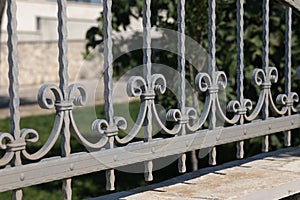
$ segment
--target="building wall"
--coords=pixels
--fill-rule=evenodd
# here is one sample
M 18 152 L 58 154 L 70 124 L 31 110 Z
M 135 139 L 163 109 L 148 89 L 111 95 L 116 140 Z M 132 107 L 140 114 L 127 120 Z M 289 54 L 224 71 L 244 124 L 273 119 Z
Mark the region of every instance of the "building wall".
M 20 42 L 18 46 L 19 60 L 19 81 L 21 86 L 40 85 L 46 83 L 58 83 L 59 79 L 58 74 L 58 70 L 59 66 L 58 61 L 58 51 L 57 42 L 52 41 L 48 42 Z M 99 54 L 91 60 L 84 60 L 82 54 L 85 47 L 85 43 L 81 41 L 70 41 L 68 49 L 69 65 L 69 72 L 70 82 L 73 82 L 77 79 L 96 78 L 99 74 L 103 65 L 102 58 L 99 57 Z M 8 50 L 6 45 L 1 45 L 1 51 L 0 80 L 0 87 L 7 87 L 9 82 L 8 77 L 8 61 L 7 63 Z
M 19 41 L 46 41 L 57 40 L 57 5 L 56 1 L 46 0 L 17 0 L 17 14 L 18 26 L 17 28 L 19 36 Z M 98 25 L 96 20 L 102 10 L 102 4 L 90 3 L 74 2 L 70 1 L 72 2 L 68 2 L 67 12 L 68 18 L 68 26 L 69 36 L 68 36 L 70 40 L 84 40 L 85 36 L 86 30 L 92 26 L 96 26 Z M 3 17 L 3 23 L 1 28 L 2 36 L 2 42 L 5 42 L 7 39 L 7 33 L 6 29 L 7 23 L 7 18 L 5 14 Z
M 39 85 L 45 83 L 51 83 L 58 82 L 58 51 L 57 42 L 58 38 L 57 29 L 57 6 L 55 0 L 17 0 L 18 39 L 19 43 L 18 47 L 19 53 L 19 66 L 20 70 L 19 77 L 21 86 Z M 90 27 L 98 25 L 96 20 L 99 16 L 103 8 L 101 3 L 85 3 L 68 1 L 68 11 L 67 9 L 68 19 L 69 69 L 71 82 L 78 78 L 86 79 L 89 78 L 96 78 L 103 69 L 103 59 L 101 54 L 96 53 L 91 60 L 84 60 L 82 55 L 85 51 L 85 36 L 86 32 Z M 8 67 L 7 56 L 8 52 L 6 44 L 7 38 L 6 26 L 7 24 L 7 19 L 5 14 L 2 28 L 1 48 L 0 57 L 1 61 L 0 66 L 0 88 L 8 87 Z M 124 42 L 125 46 L 119 46 L 114 48 L 124 49 L 123 52 L 126 52 L 126 43 L 133 43 L 129 40 L 134 34 L 141 33 L 142 29 L 142 19 L 136 19 L 132 18 L 130 26 L 127 29 L 120 32 L 114 32 L 114 41 L 116 45 L 118 40 Z M 140 37 L 140 48 L 142 48 L 142 37 Z M 160 34 L 152 34 L 153 39 Z
M 58 38 L 57 29 L 57 5 L 56 1 L 48 0 L 17 0 L 18 41 L 19 61 L 19 67 L 20 71 L 19 76 L 20 86 L 39 85 L 45 83 L 58 83 L 58 51 L 57 42 Z M 85 33 L 90 27 L 98 25 L 96 20 L 102 10 L 102 4 L 98 3 L 89 3 L 75 2 L 69 1 L 67 11 L 68 16 L 69 62 L 70 81 L 74 81 L 76 77 L 89 78 L 96 73 L 87 72 L 87 65 L 97 65 L 98 69 L 101 64 L 101 60 L 88 61 L 84 60 L 82 55 L 85 50 Z M 0 88 L 4 88 L 8 86 L 8 63 L 7 61 L 8 51 L 6 43 L 7 41 L 7 19 L 6 14 L 3 17 L 3 23 L 1 29 L 2 34 L 1 39 Z M 80 70 L 85 71 L 83 75 Z M 96 70 L 93 67 L 92 71 Z

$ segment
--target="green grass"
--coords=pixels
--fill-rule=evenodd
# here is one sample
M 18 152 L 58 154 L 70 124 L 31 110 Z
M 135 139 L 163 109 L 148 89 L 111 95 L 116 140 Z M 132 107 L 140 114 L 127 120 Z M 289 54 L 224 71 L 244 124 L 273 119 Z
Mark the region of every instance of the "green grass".
M 72 186 L 73 198 L 74 200 L 100 196 L 110 192 L 105 191 L 105 172 L 97 172 L 72 178 Z M 51 115 L 46 115 L 27 117 L 22 118 L 20 124 L 22 128 L 34 128 L 39 134 L 40 138 L 38 142 L 33 144 L 28 144 L 28 149 L 33 152 L 39 149 L 44 144 L 48 137 L 53 125 L 55 117 L 55 113 Z M 49 183 L 23 188 L 24 200 L 31 199 L 39 200 L 50 199 L 62 199 L 61 185 L 61 181 L 54 181 Z M 74 115 L 80 131 L 88 136 L 93 136 L 91 129 L 92 122 L 97 118 L 104 119 L 104 110 L 103 106 L 98 106 L 95 108 L 88 107 L 82 108 L 76 108 L 74 111 Z M 149 183 L 144 181 L 143 173 L 127 173 L 116 169 L 116 191 L 128 190 L 136 187 L 148 185 Z M 133 122 L 136 120 L 139 110 L 139 102 L 132 102 L 128 104 L 116 104 L 114 108 L 115 112 L 115 116 L 127 116 L 129 129 L 133 126 Z M 178 175 L 177 166 L 177 162 L 173 158 L 173 162 L 168 166 L 154 172 L 154 181 L 150 183 L 160 182 Z M 229 143 L 231 144 L 222 145 L 217 148 L 217 160 L 218 164 L 230 161 L 235 159 L 235 143 Z M 261 137 L 245 140 L 245 149 L 246 157 L 248 157 L 261 152 Z M 283 133 L 279 133 L 270 136 L 270 140 L 271 150 L 275 150 L 282 147 L 283 141 Z M 85 151 L 84 147 L 77 142 L 73 137 L 71 140 L 72 153 L 77 152 Z M 60 156 L 60 138 L 51 151 L 45 157 Z M 0 121 L 0 130 L 3 132 L 9 132 L 9 118 Z M 208 167 L 208 160 L 207 156 L 199 160 L 199 168 Z M 0 193 L 0 200 L 11 199 L 11 191 Z M 299 144 L 299 137 L 294 133 L 292 136 L 293 145 Z M 187 155 L 187 165 L 188 171 L 191 171 L 191 167 L 189 157 Z M 128 119 L 132 117 L 132 121 Z

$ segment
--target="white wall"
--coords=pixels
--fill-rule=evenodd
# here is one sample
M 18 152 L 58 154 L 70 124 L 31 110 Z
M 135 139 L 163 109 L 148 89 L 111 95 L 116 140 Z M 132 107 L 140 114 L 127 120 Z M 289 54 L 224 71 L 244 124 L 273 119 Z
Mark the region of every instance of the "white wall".
M 44 0 L 17 0 L 17 16 L 18 26 L 17 28 L 19 41 L 48 41 L 57 40 L 57 8 L 56 1 Z M 68 17 L 69 39 L 72 40 L 82 40 L 85 38 L 85 34 L 88 28 L 92 26 L 97 26 L 96 20 L 102 10 L 102 4 L 90 3 L 68 2 L 67 13 Z M 7 23 L 7 18 L 4 14 L 1 30 L 3 34 L 2 41 L 7 41 L 7 33 L 6 29 Z

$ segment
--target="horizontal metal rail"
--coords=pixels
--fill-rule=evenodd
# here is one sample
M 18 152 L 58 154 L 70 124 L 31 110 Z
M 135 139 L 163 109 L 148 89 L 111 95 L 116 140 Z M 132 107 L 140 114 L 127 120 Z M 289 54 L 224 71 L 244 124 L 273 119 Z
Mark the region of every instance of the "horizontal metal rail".
M 256 120 L 250 123 L 241 125 L 237 125 L 229 127 L 222 127 L 211 130 L 202 130 L 191 134 L 164 139 L 159 139 L 151 141 L 147 143 L 142 142 L 132 143 L 126 146 L 89 153 L 85 153 L 73 154 L 68 157 L 56 157 L 44 160 L 38 163 L 8 168 L 4 170 L 0 170 L 1 183 L 0 188 L 0 192 L 58 180 L 89 173 L 141 162 L 178 154 L 178 155 L 189 151 L 211 147 L 237 141 L 248 139 L 255 137 L 262 136 L 278 132 L 299 128 L 300 126 L 300 114 L 296 114 L 277 118 L 270 118 L 266 120 Z

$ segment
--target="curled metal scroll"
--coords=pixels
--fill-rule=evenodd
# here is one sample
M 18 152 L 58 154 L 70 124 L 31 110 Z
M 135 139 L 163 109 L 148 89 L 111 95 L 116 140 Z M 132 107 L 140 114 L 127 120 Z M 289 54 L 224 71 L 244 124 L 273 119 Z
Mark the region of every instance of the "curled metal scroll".
M 14 138 L 11 134 L 7 133 L 0 133 L 0 149 L 2 150 L 6 150 L 6 151 L 4 155 L 0 160 L 0 166 L 3 166 L 8 164 L 12 159 L 14 155 L 14 152 L 9 150 L 7 144 L 11 144 L 13 143 L 15 139 Z
M 75 124 L 72 112 L 63 112 L 65 111 L 69 111 L 73 109 L 73 106 L 80 106 L 85 105 L 87 100 L 87 96 L 85 90 L 83 86 L 79 84 L 73 84 L 67 87 L 65 99 L 63 96 L 61 89 L 57 86 L 53 84 L 48 84 L 41 87 L 38 93 L 38 103 L 42 109 L 51 109 L 55 108 L 57 111 L 55 116 L 55 120 L 51 131 L 49 136 L 47 140 L 39 150 L 33 153 L 29 153 L 26 148 L 26 143 L 34 143 L 38 142 L 39 138 L 39 134 L 35 130 L 31 129 L 22 129 L 20 133 L 20 137 L 16 140 L 11 134 L 5 133 L 0 133 L 0 149 L 4 150 L 8 149 L 2 159 L 0 159 L 0 166 L 6 165 L 10 162 L 14 155 L 15 151 L 21 151 L 21 155 L 26 159 L 31 160 L 38 160 L 44 157 L 52 148 L 56 142 L 60 134 L 65 117 L 66 114 L 71 121 L 70 129 L 73 130 L 75 137 L 78 141 L 86 146 L 90 146 L 87 142 L 79 132 Z M 97 146 L 101 146 L 105 145 L 106 141 L 102 144 Z
M 142 126 L 145 120 L 146 114 L 148 112 L 152 112 L 155 121 L 158 126 L 163 132 L 167 134 L 174 135 L 178 134 L 182 126 L 181 123 L 177 123 L 171 130 L 166 127 L 161 121 L 158 114 L 153 100 L 155 99 L 155 92 L 158 92 L 162 94 L 166 91 L 166 80 L 162 74 L 152 74 L 150 80 L 151 80 L 149 84 L 147 84 L 144 78 L 140 76 L 134 76 L 129 79 L 127 87 L 127 92 L 128 96 L 133 97 L 137 97 L 141 98 L 141 101 L 139 113 L 136 122 L 133 127 L 125 137 L 121 138 L 117 135 L 115 135 L 116 142 L 121 144 L 125 144 L 129 142 L 136 137 Z M 166 118 L 170 121 L 177 122 L 181 120 L 182 116 L 179 110 L 170 109 L 167 113 Z
M 126 144 L 135 138 L 142 126 L 145 120 L 147 112 L 152 112 L 154 121 L 164 133 L 172 135 L 178 135 L 184 124 L 189 131 L 193 132 L 201 128 L 206 121 L 211 110 L 212 102 L 214 98 L 216 104 L 217 112 L 227 123 L 236 124 L 242 116 L 248 121 L 251 121 L 257 117 L 261 111 L 265 100 L 268 99 L 270 103 L 269 108 L 279 115 L 285 115 L 289 107 L 294 112 L 298 112 L 294 104 L 299 101 L 299 97 L 297 93 L 281 94 L 277 96 L 276 103 L 273 100 L 270 86 L 278 80 L 278 70 L 274 67 L 269 67 L 266 71 L 259 69 L 254 69 L 252 77 L 252 82 L 261 88 L 258 102 L 253 110 L 253 102 L 248 99 L 234 100 L 229 102 L 227 106 L 227 111 L 235 113 L 232 119 L 227 118 L 223 111 L 222 111 L 218 95 L 213 95 L 218 93 L 219 89 L 225 89 L 227 84 L 227 78 L 224 72 L 215 71 L 215 83 L 212 82 L 212 78 L 206 73 L 200 73 L 196 76 L 195 83 L 196 90 L 206 93 L 204 107 L 199 117 L 195 108 L 189 107 L 185 108 L 184 113 L 181 113 L 179 109 L 172 109 L 167 112 L 166 119 L 175 123 L 173 129 L 168 129 L 162 122 L 156 109 L 154 99 L 157 91 L 162 94 L 166 91 L 166 81 L 163 75 L 159 74 L 152 74 L 150 83 L 147 84 L 144 78 L 139 76 L 134 76 L 129 79 L 127 87 L 128 96 L 141 98 L 139 113 L 136 122 L 133 127 L 126 136 L 120 138 L 118 134 L 119 130 L 127 130 L 127 123 L 125 119 L 121 117 L 114 117 L 113 123 L 109 124 L 106 120 L 96 119 L 92 126 L 92 130 L 100 136 L 99 140 L 94 143 L 88 141 L 78 129 L 72 112 L 73 106 L 82 106 L 86 104 L 87 100 L 85 89 L 81 84 L 72 84 L 67 89 L 66 96 L 64 97 L 59 87 L 52 84 L 42 86 L 38 94 L 38 103 L 42 109 L 51 109 L 55 108 L 57 111 L 54 124 L 50 134 L 45 144 L 36 153 L 29 153 L 26 149 L 26 143 L 36 143 L 39 139 L 39 135 L 34 129 L 22 129 L 20 137 L 17 141 L 11 134 L 5 133 L 0 133 L 0 149 L 7 150 L 0 160 L 0 166 L 8 164 L 13 158 L 15 151 L 21 151 L 22 156 L 29 160 L 38 160 L 45 156 L 52 148 L 57 140 L 62 128 L 66 116 L 70 121 L 70 130 L 79 143 L 83 145 L 89 150 L 98 150 L 104 147 L 108 143 L 109 137 L 113 136 L 118 144 Z M 278 109 L 275 104 L 281 104 L 282 108 Z M 48 94 L 53 94 L 50 98 Z
M 197 112 L 195 108 L 191 109 L 192 108 L 188 108 L 186 113 L 193 122 L 191 123 L 187 123 L 187 129 L 191 131 L 195 131 L 201 128 L 207 119 L 209 114 L 212 102 L 212 93 L 208 92 L 208 93 L 206 96 L 204 105 L 203 110 L 200 116 L 197 121 Z M 198 73 L 195 79 L 195 88 L 199 91 L 204 93 L 205 92 L 209 91 L 212 86 L 212 82 L 210 76 L 206 73 Z

